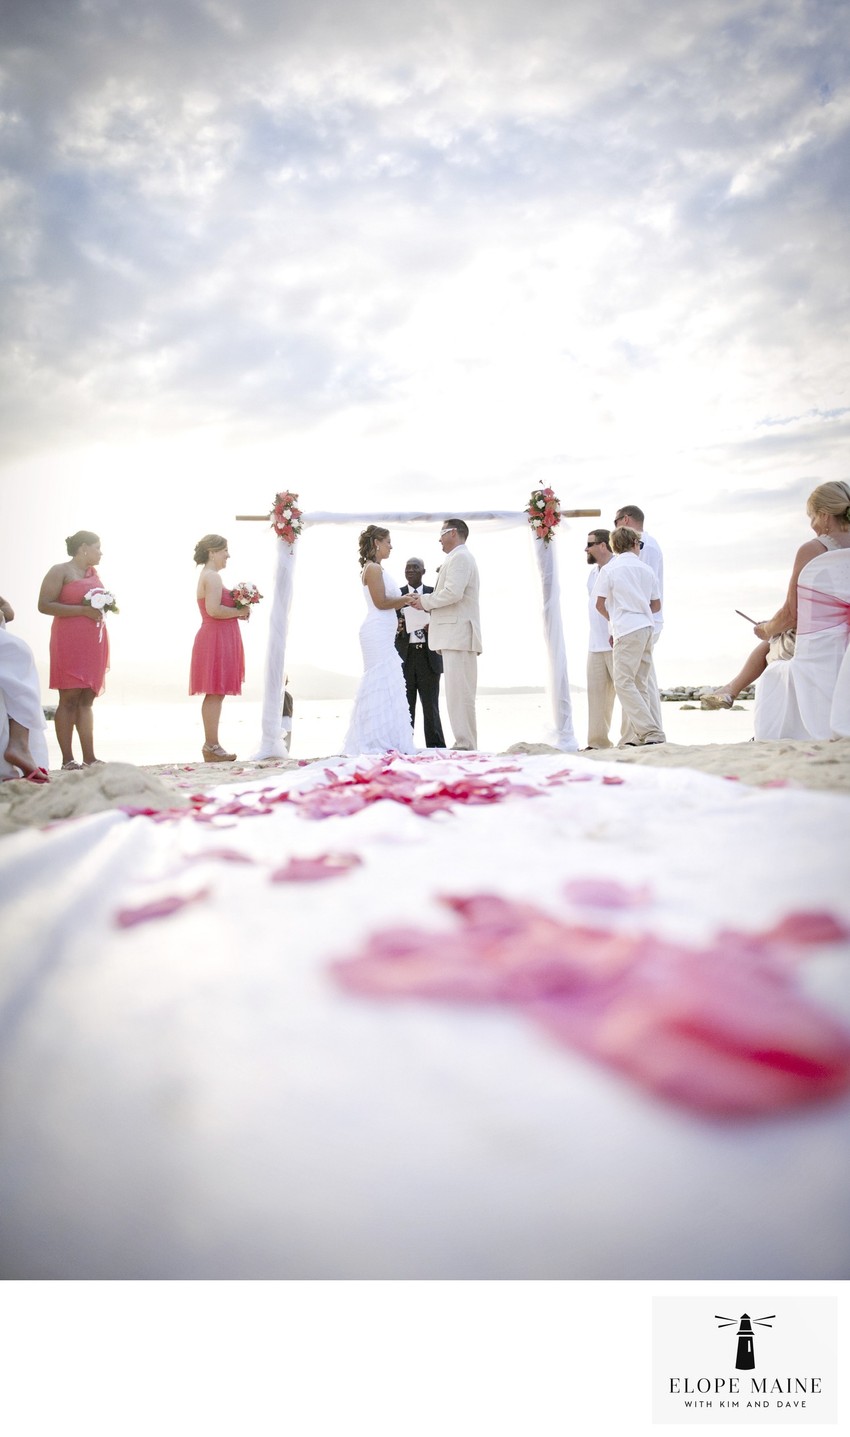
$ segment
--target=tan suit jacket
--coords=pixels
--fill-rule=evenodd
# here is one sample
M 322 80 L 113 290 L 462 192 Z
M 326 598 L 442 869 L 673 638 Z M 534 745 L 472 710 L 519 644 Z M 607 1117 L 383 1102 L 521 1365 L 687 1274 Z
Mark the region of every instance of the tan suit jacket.
M 479 607 L 479 577 L 476 562 L 464 543 L 455 547 L 445 558 L 440 569 L 433 592 L 422 596 L 422 608 L 432 616 L 428 628 L 428 647 L 439 652 L 446 650 L 462 650 L 478 654 L 482 652 Z

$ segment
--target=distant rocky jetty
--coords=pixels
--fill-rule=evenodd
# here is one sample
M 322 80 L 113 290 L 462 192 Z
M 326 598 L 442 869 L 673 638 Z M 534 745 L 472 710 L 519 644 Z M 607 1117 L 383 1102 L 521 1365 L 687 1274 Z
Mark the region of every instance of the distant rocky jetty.
M 698 704 L 702 696 L 714 691 L 717 685 L 704 685 L 700 686 L 678 686 L 659 690 L 661 702 L 679 703 L 686 706 L 694 703 Z M 752 700 L 754 696 L 754 686 L 751 685 L 737 696 L 736 704 L 741 700 Z

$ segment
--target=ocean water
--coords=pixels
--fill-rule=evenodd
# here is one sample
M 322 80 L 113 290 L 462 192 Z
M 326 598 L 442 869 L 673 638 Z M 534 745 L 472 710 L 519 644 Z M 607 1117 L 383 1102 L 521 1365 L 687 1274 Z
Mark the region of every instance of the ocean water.
M 95 703 L 95 748 L 100 759 L 146 765 L 199 762 L 203 740 L 199 699 L 189 698 L 179 702 L 132 703 L 111 698 L 108 693 Z M 551 716 L 544 692 L 479 694 L 477 707 L 480 749 L 499 753 L 516 742 L 551 742 Z M 753 737 L 752 701 L 741 705 L 741 711 L 713 712 L 683 708 L 679 702 L 662 704 L 665 732 L 670 743 L 683 744 L 735 743 L 747 741 Z M 351 699 L 298 699 L 296 694 L 291 757 L 309 759 L 338 754 L 349 722 Z M 244 760 L 257 754 L 261 732 L 261 703 L 241 698 L 225 698 L 220 733 L 222 744 Z M 573 726 L 580 748 L 587 741 L 586 695 L 581 691 L 573 692 Z M 59 751 L 51 722 L 47 733 L 52 767 L 59 767 Z M 418 745 L 425 746 L 420 721 L 413 734 Z M 619 720 L 617 708 L 611 735 L 615 737 Z M 443 722 L 447 740 L 451 731 L 444 714 Z

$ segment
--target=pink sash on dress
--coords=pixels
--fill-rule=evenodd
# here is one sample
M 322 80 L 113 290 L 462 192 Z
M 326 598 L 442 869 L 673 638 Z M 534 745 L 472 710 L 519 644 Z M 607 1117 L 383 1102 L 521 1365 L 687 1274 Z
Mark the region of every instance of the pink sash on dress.
M 841 626 L 846 627 L 850 632 L 850 602 L 828 593 L 800 585 L 797 586 L 798 603 L 797 635 L 814 633 Z

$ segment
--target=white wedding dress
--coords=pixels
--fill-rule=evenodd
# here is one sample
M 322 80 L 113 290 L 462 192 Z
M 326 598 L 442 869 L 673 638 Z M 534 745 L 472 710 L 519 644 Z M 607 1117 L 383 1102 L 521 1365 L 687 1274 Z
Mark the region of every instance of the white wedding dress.
M 46 769 L 49 765 L 45 720 L 42 708 L 39 682 L 33 655 L 27 644 L 0 624 L 0 777 L 20 777 L 20 770 L 6 762 L 3 756 L 9 741 L 9 718 L 14 719 L 28 730 L 30 752 L 36 764 Z
M 350 723 L 342 751 L 347 755 L 383 753 L 392 750 L 407 754 L 415 752 L 401 659 L 395 647 L 398 611 L 377 609 L 364 582 L 363 590 L 368 612 L 359 632 L 365 670 L 357 691 Z M 389 576 L 383 575 L 386 597 L 399 598 L 402 591 Z
M 794 658 L 772 662 L 757 683 L 754 717 L 754 735 L 757 740 L 821 740 L 850 735 L 850 650 L 847 643 L 850 632 L 850 548 L 838 548 L 828 536 L 819 536 L 828 549 L 808 562 L 799 573 L 797 590 L 798 602 L 797 634 Z

